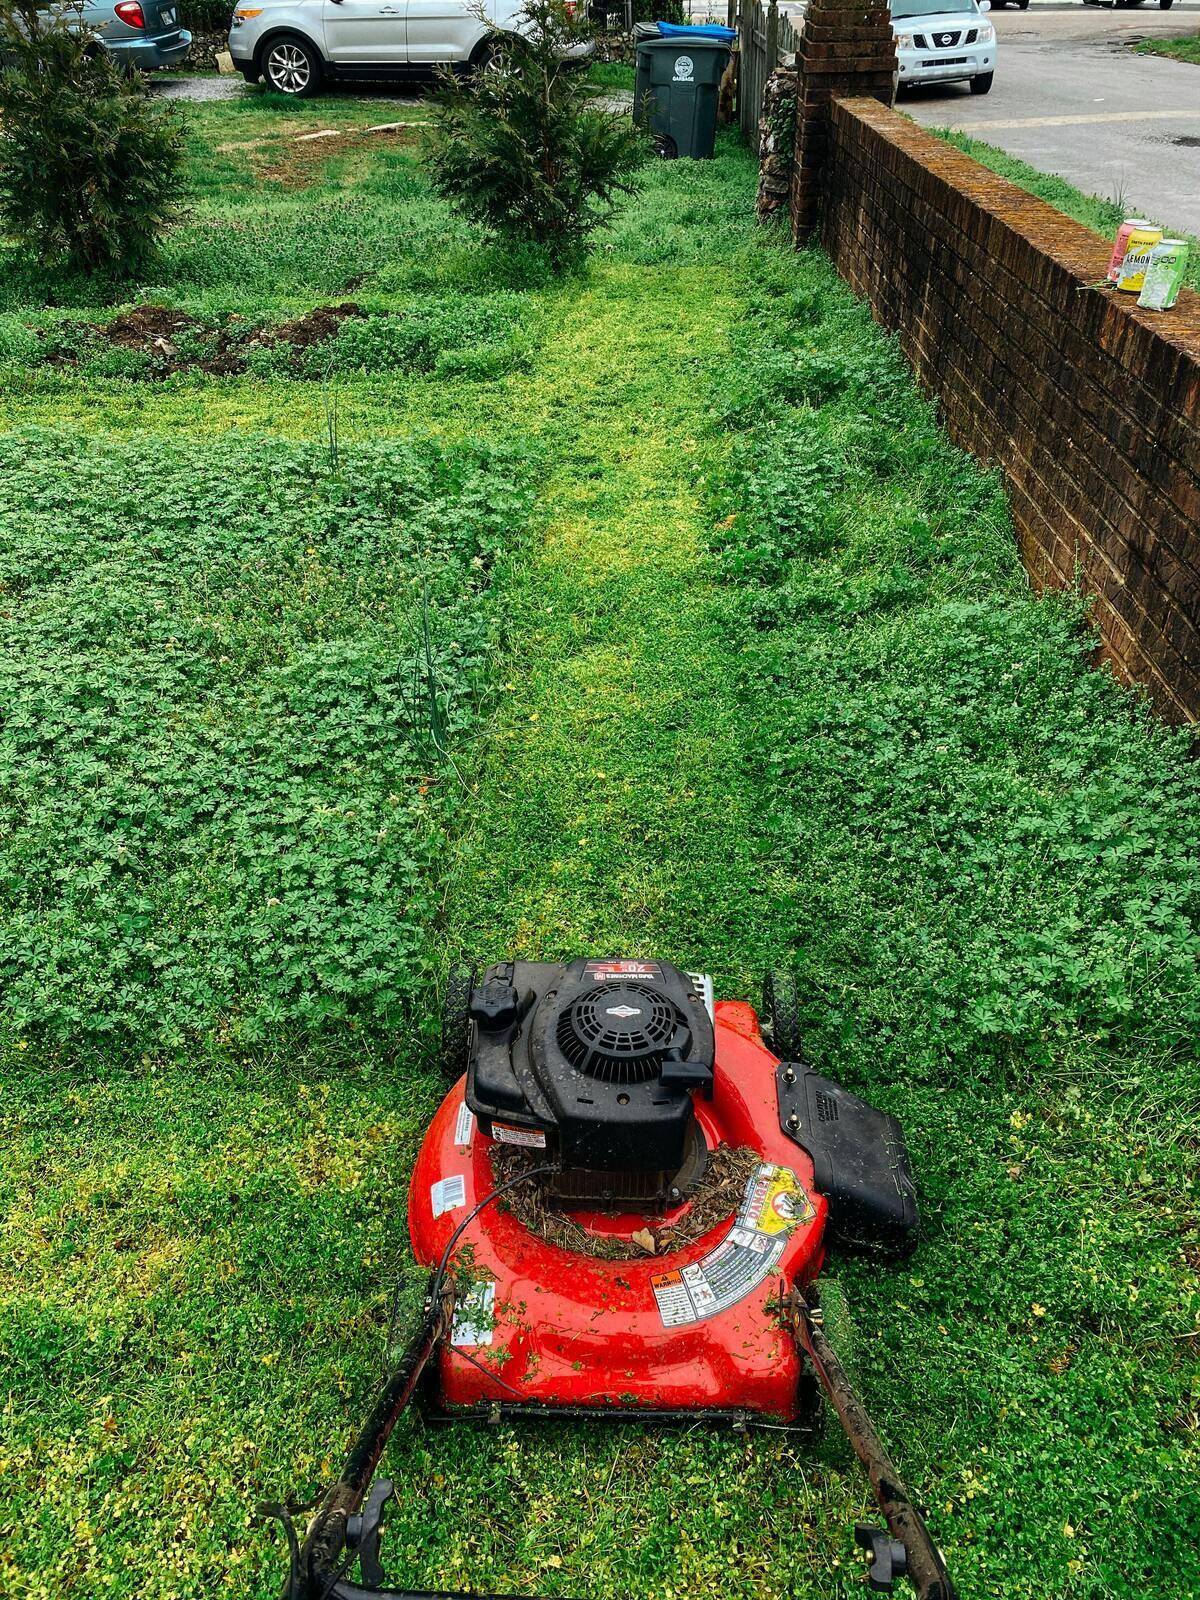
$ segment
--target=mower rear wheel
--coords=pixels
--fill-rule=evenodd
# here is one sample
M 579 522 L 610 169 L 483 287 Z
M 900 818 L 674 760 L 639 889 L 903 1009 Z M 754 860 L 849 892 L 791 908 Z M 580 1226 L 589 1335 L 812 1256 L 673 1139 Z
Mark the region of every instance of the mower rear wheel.
M 760 1022 L 765 1041 L 776 1056 L 783 1061 L 803 1060 L 803 1053 L 797 981 L 793 974 L 776 969 L 766 973 L 763 985 L 763 998 Z
M 860 1385 L 860 1369 L 858 1336 L 845 1294 L 837 1280 L 823 1276 L 815 1287 L 807 1292 L 810 1302 L 815 1301 L 820 1312 L 823 1329 L 851 1384 L 857 1390 Z M 846 1465 L 854 1460 L 854 1453 L 835 1410 L 827 1398 L 822 1394 L 822 1409 L 817 1439 L 820 1455 L 832 1465 Z
M 474 967 L 461 963 L 452 967 L 448 976 L 442 1013 L 440 1059 L 441 1072 L 448 1081 L 456 1081 L 466 1073 L 470 1050 L 470 1026 L 469 1003 L 476 976 Z

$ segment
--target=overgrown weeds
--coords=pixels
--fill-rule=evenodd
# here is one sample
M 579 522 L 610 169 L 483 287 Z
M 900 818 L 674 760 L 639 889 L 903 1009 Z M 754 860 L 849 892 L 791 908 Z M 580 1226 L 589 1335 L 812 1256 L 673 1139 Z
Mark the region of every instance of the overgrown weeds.
M 332 435 L 329 450 L 254 437 L 201 448 L 158 442 L 149 466 L 138 444 L 105 447 L 60 435 L 8 435 L 0 459 L 0 580 L 8 596 L 0 670 L 7 724 L 0 771 L 6 928 L 0 958 L 9 1038 L 32 1035 L 80 1057 L 102 1041 L 113 1055 L 244 1043 L 283 1029 L 297 1038 L 360 1022 L 378 1030 L 395 1024 L 426 960 L 421 930 L 432 914 L 437 849 L 460 797 L 446 747 L 470 728 L 496 623 L 486 592 L 495 558 L 522 538 L 531 513 L 531 461 L 507 449 L 348 445 Z

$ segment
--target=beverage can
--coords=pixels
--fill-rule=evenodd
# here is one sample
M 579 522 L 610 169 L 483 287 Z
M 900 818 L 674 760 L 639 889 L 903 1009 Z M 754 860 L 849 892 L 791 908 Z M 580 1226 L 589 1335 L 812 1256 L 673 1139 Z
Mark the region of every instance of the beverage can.
M 1108 281 L 1114 284 L 1118 281 L 1122 262 L 1125 256 L 1130 234 L 1135 230 L 1152 228 L 1153 224 L 1147 219 L 1126 219 L 1120 226 L 1117 233 L 1107 273 Z
M 1148 225 L 1132 229 L 1127 239 L 1125 253 L 1120 265 L 1117 283 L 1118 290 L 1129 293 L 1139 293 L 1144 285 L 1145 273 L 1151 250 L 1163 238 L 1163 229 Z
M 1175 304 L 1182 286 L 1189 256 L 1188 241 L 1177 239 L 1163 239 L 1151 249 L 1145 273 L 1145 281 L 1138 300 L 1138 306 L 1158 310 L 1169 309 Z

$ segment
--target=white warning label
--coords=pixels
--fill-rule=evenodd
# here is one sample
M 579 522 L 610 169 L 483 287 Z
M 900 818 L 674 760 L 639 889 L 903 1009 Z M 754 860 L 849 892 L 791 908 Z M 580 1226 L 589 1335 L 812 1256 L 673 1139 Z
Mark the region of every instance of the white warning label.
M 454 1174 L 433 1182 L 430 1187 L 430 1194 L 432 1211 L 435 1218 L 465 1205 L 466 1195 L 465 1175 L 461 1174 Z
M 490 1346 L 493 1341 L 494 1311 L 496 1284 L 494 1280 L 484 1279 L 472 1283 L 456 1303 L 450 1341 L 453 1346 Z
M 730 1233 L 703 1258 L 685 1267 L 656 1275 L 651 1283 L 664 1327 L 673 1327 L 701 1321 L 735 1305 L 766 1280 L 782 1256 L 792 1230 L 815 1216 L 815 1208 L 793 1171 L 764 1162 L 749 1179 L 743 1201 Z
M 522 1128 L 493 1120 L 492 1127 L 492 1137 L 499 1142 L 517 1146 L 544 1149 L 547 1143 L 546 1134 L 540 1130 Z
M 458 1110 L 455 1126 L 454 1142 L 457 1147 L 469 1147 L 472 1141 L 475 1119 L 473 1114 L 464 1099 Z

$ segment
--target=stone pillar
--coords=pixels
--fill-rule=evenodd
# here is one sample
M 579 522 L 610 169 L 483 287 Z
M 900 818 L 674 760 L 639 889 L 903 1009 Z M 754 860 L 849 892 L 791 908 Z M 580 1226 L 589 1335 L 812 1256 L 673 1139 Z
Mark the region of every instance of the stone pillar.
M 759 182 L 756 209 L 758 220 L 764 220 L 788 208 L 795 151 L 797 74 L 794 67 L 778 67 L 772 73 L 766 83 L 759 126 Z
M 815 230 L 823 185 L 823 169 L 830 141 L 829 101 L 833 95 L 876 98 L 889 106 L 894 98 L 896 67 L 895 40 L 887 0 L 809 0 L 796 57 L 797 77 L 796 145 L 791 186 L 791 209 L 794 239 L 798 246 L 806 242 Z

